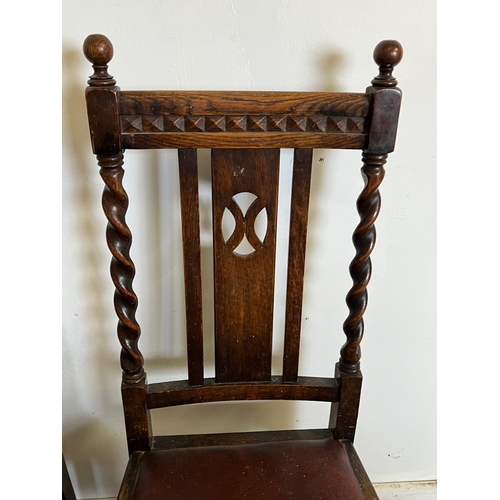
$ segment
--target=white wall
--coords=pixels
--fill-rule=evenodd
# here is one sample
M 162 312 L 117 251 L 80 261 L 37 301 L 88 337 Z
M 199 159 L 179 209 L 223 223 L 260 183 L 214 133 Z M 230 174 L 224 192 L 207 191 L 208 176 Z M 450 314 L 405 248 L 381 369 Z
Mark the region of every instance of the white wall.
M 404 481 L 436 478 L 436 421 L 435 206 L 435 110 L 436 96 L 435 1 L 405 2 L 393 0 L 346 2 L 326 1 L 261 0 L 257 1 L 155 0 L 144 2 L 100 0 L 66 0 L 63 5 L 63 448 L 79 499 L 116 496 L 127 459 L 120 395 L 119 348 L 109 275 L 109 254 L 104 237 L 106 221 L 99 204 L 103 185 L 90 147 L 84 100 L 85 83 L 92 71 L 80 48 L 89 33 L 104 33 L 113 42 L 116 53 L 109 67 L 122 89 L 234 89 L 330 91 L 363 91 L 377 73 L 371 51 L 381 39 L 398 38 L 406 52 L 395 72 L 404 94 L 396 151 L 389 157 L 386 178 L 382 186 L 383 210 L 377 223 L 378 241 L 373 256 L 374 273 L 370 287 L 362 363 L 364 382 L 356 446 L 373 481 Z M 131 152 L 126 153 L 124 182 L 132 203 L 126 218 L 134 236 L 131 255 L 138 267 L 134 287 L 139 299 L 138 320 L 143 330 L 140 346 L 147 358 L 146 367 L 150 381 L 186 376 L 184 340 L 180 234 L 176 224 L 179 214 L 175 157 L 171 152 Z M 310 223 L 301 366 L 301 374 L 330 376 L 343 340 L 342 323 L 347 313 L 344 297 L 351 284 L 347 266 L 354 254 L 350 238 L 358 218 L 353 202 L 362 188 L 359 152 L 319 151 L 315 153 L 312 198 L 314 205 Z M 154 417 L 155 431 L 162 433 L 206 432 L 292 427 L 325 427 L 328 411 L 324 403 L 240 403 L 160 410 Z M 286 194 L 290 184 L 290 151 L 282 152 L 281 190 Z M 201 187 L 202 204 L 206 207 L 210 200 L 207 181 Z M 281 319 L 276 317 L 276 359 L 279 355 Z M 208 258 L 209 231 L 203 232 L 204 259 Z M 206 153 L 202 153 L 201 178 L 207 178 Z M 284 287 L 277 287 L 277 300 L 282 304 Z M 280 223 L 286 224 L 286 213 L 281 212 Z M 207 326 L 210 331 L 211 315 L 207 313 Z M 284 263 L 277 265 L 281 277 Z

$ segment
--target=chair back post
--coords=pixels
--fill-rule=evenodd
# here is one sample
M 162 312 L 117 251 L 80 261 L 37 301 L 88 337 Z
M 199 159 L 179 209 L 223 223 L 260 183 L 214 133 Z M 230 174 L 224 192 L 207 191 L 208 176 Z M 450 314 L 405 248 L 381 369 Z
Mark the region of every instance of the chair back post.
M 367 287 L 371 277 L 372 268 L 370 256 L 375 245 L 376 233 L 374 224 L 379 214 L 381 205 L 379 187 L 385 175 L 384 167 L 389 153 L 394 150 L 402 94 L 392 73 L 395 66 L 401 61 L 403 54 L 402 46 L 396 40 L 384 40 L 375 47 L 373 57 L 379 68 L 379 75 L 372 80 L 372 86 L 367 88 L 366 92 L 371 99 L 370 129 L 366 145 L 362 154 L 363 165 L 361 170 L 365 186 L 356 202 L 360 221 L 353 234 L 353 241 L 356 252 L 349 269 L 353 284 L 346 297 L 349 314 L 343 325 L 346 341 L 340 352 L 340 359 L 336 366 L 336 375 L 339 379 L 340 393 L 339 402 L 332 405 L 330 427 L 335 429 L 335 437 L 353 441 L 355 432 L 361 390 L 362 376 L 360 369 L 361 352 L 360 347 L 364 332 L 363 316 L 367 306 Z
M 122 185 L 123 171 L 123 158 L 119 120 L 119 94 L 120 90 L 112 76 L 108 74 L 108 64 L 113 56 L 113 47 L 108 38 L 102 35 L 94 34 L 87 37 L 83 46 L 85 56 L 93 64 L 94 74 L 89 78 L 86 97 L 90 131 L 93 151 L 97 158 L 101 176 L 105 184 L 102 200 L 103 209 L 108 221 L 106 232 L 107 243 L 112 255 L 111 268 L 111 276 L 115 286 L 114 305 L 119 320 L 117 329 L 118 337 L 122 347 L 120 359 L 122 370 L 122 395 L 129 452 L 150 449 L 151 431 L 149 412 L 146 408 L 146 374 L 143 367 L 144 359 L 138 348 L 138 340 L 140 336 L 140 327 L 135 318 L 138 300 L 131 285 L 135 274 L 135 266 L 129 255 L 132 239 L 132 235 L 126 223 L 125 216 L 128 206 L 128 196 Z

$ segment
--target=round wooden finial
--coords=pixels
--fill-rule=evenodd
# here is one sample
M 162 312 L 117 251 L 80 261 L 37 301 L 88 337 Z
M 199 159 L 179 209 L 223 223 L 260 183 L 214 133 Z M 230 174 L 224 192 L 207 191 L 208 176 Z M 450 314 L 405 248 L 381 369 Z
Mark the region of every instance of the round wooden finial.
M 94 65 L 107 65 L 113 57 L 113 47 L 110 41 L 106 36 L 99 34 L 90 34 L 85 40 L 83 46 L 84 53 L 87 59 Z
M 107 73 L 108 65 L 112 58 L 114 53 L 112 44 L 106 36 L 99 34 L 90 34 L 85 40 L 83 46 L 84 55 L 92 64 L 95 71 L 88 82 L 92 86 L 104 86 L 115 85 L 116 82 L 111 75 Z
M 399 64 L 403 56 L 403 49 L 400 43 L 395 40 L 384 40 L 377 44 L 374 50 L 373 56 L 376 63 L 379 67 L 379 75 L 372 80 L 372 85 L 380 87 L 395 87 L 398 83 L 396 79 L 392 76 L 392 72 L 395 66 Z

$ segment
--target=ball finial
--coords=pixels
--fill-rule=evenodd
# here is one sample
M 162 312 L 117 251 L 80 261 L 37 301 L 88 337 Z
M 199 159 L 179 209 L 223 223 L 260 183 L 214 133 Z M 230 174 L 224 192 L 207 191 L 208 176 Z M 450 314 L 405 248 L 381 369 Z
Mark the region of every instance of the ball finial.
M 109 39 L 103 35 L 97 34 L 90 34 L 85 40 L 83 46 L 84 55 L 92 64 L 94 69 L 94 73 L 88 81 L 89 85 L 94 87 L 113 86 L 117 83 L 116 82 L 111 75 L 108 74 L 108 64 L 113 56 L 113 47 Z
M 392 72 L 395 66 L 399 64 L 403 56 L 403 49 L 400 43 L 395 40 L 385 40 L 378 43 L 374 50 L 373 57 L 376 63 L 379 67 L 379 75 L 372 80 L 372 85 L 380 87 L 393 87 L 397 85 L 397 80 L 392 76 Z
M 110 41 L 106 36 L 99 34 L 90 34 L 85 40 L 83 46 L 85 57 L 94 65 L 103 66 L 108 64 L 111 60 L 113 56 L 113 47 Z

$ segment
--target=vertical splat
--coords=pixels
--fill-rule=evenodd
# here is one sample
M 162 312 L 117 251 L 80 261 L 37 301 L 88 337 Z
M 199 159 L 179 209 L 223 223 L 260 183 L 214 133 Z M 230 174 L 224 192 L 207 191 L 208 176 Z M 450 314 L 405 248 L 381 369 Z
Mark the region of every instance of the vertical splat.
M 178 153 L 179 159 L 179 174 L 182 224 L 186 317 L 187 350 L 188 364 L 188 376 L 190 385 L 202 385 L 204 376 L 203 351 L 203 331 L 202 298 L 200 239 L 200 226 L 197 153 L 197 149 L 180 149 Z
M 257 150 L 238 150 L 212 149 L 213 222 L 214 240 L 215 344 L 216 378 L 217 382 L 260 381 L 270 380 L 273 318 L 278 183 L 280 154 L 279 149 Z M 226 208 L 235 219 L 234 232 L 228 237 L 223 234 L 222 219 Z M 267 226 L 264 236 L 255 232 L 255 220 L 264 209 L 267 216 Z M 249 206 L 243 205 L 244 196 L 239 193 L 249 193 L 246 197 L 250 202 Z

